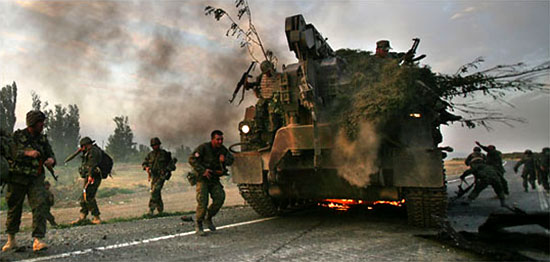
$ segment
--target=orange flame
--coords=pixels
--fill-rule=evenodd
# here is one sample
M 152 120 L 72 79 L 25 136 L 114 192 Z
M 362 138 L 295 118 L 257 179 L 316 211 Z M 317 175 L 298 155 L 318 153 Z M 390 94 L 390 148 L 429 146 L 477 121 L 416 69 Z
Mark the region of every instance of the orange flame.
M 386 201 L 384 200 L 371 202 L 369 201 L 350 199 L 325 199 L 318 203 L 318 206 L 327 207 L 339 211 L 347 211 L 351 206 L 360 205 L 368 205 L 368 209 L 371 210 L 373 209 L 372 206 L 382 204 L 386 204 L 395 206 L 400 207 L 405 203 L 405 198 L 400 201 Z

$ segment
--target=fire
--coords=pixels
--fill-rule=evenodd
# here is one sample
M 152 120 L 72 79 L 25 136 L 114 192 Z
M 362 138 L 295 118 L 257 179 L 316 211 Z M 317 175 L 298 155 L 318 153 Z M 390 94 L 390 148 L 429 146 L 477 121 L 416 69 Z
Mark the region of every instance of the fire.
M 318 206 L 325 207 L 339 211 L 346 211 L 353 206 L 358 205 L 368 205 L 368 210 L 372 210 L 374 205 L 385 204 L 400 207 L 405 203 L 405 198 L 400 201 L 386 201 L 384 200 L 371 202 L 371 201 L 358 200 L 352 199 L 325 199 L 318 203 Z

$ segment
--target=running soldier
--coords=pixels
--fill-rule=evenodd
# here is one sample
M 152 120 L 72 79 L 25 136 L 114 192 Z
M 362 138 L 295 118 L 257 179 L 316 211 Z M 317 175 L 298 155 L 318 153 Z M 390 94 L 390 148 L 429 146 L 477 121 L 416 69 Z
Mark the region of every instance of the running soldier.
M 45 215 L 47 221 L 53 226 L 57 226 L 57 223 L 55 222 L 55 218 L 51 213 L 51 208 L 54 204 L 55 203 L 55 199 L 53 194 L 50 190 L 50 185 L 49 181 L 45 181 L 45 188 L 47 195 L 46 203 L 48 207 L 48 210 L 46 214 Z
M 509 190 L 507 181 L 504 176 L 505 172 L 503 165 L 502 157 L 502 153 L 495 149 L 497 148 L 493 145 L 485 146 L 481 145 L 478 141 L 474 142 L 485 151 L 487 152 L 486 160 L 486 164 L 492 166 L 493 166 L 500 176 L 502 188 L 503 187 L 504 194 L 509 195 Z
M 549 182 L 550 170 L 550 148 L 545 146 L 539 156 L 538 163 L 538 170 L 539 174 L 538 177 L 544 188 L 547 192 L 550 190 Z
M 233 156 L 223 144 L 223 133 L 219 130 L 214 130 L 211 134 L 211 141 L 203 144 L 197 147 L 190 156 L 189 161 L 195 172 L 196 180 L 196 193 L 197 203 L 195 227 L 196 234 L 201 236 L 205 235 L 203 228 L 203 221 L 211 231 L 217 230 L 213 223 L 212 219 L 218 212 L 224 203 L 225 195 L 222 184 L 220 182 L 220 177 L 227 174 L 226 166 L 233 164 Z M 212 199 L 212 204 L 207 208 L 209 200 L 209 194 Z
M 465 171 L 460 177 L 463 182 L 468 175 L 474 175 L 475 179 L 475 184 L 474 188 L 468 196 L 466 204 L 468 204 L 475 200 L 482 191 L 490 185 L 500 200 L 501 207 L 506 207 L 505 198 L 503 188 L 501 182 L 500 176 L 494 167 L 486 164 L 482 163 L 482 158 L 474 158 L 471 162 L 471 168 Z
M 524 164 L 521 177 L 523 178 L 523 183 L 524 191 L 528 193 L 528 184 L 530 184 L 532 189 L 534 190 L 536 189 L 535 180 L 536 182 L 535 160 L 534 156 L 531 150 L 526 150 L 521 160 L 517 162 L 515 166 L 514 167 L 514 172 L 517 173 L 520 166 Z

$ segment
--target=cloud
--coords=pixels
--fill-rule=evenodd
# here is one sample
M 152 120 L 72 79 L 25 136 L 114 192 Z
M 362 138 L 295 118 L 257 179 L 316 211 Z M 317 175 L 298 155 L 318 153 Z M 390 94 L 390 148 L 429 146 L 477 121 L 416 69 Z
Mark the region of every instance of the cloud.
M 477 10 L 476 9 L 476 8 L 472 6 L 468 6 L 470 7 L 467 7 L 461 11 L 456 13 L 449 19 L 454 20 L 455 20 L 463 17 Z

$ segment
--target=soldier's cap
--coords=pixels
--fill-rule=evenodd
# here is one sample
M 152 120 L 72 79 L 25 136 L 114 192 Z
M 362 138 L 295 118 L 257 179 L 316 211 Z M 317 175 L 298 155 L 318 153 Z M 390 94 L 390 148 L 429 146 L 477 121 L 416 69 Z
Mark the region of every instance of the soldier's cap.
M 33 126 L 37 123 L 43 121 L 45 121 L 46 117 L 44 113 L 38 110 L 30 110 L 26 115 L 26 121 L 27 127 L 29 127 Z
M 268 73 L 266 72 L 270 71 L 274 70 L 274 64 L 269 61 L 266 60 L 264 61 L 260 64 L 260 68 L 262 73 Z
M 476 152 L 481 152 L 481 148 L 476 146 L 476 147 L 473 148 L 473 151 Z
M 150 142 L 150 146 L 159 145 L 161 144 L 161 142 L 159 138 L 157 137 L 153 137 L 155 138 L 151 138 Z
M 387 50 L 392 49 L 390 45 L 390 44 L 389 40 L 380 40 L 376 42 L 377 46 L 377 50 L 379 48 Z
M 488 149 L 493 150 L 497 149 L 496 148 L 494 145 L 490 145 L 489 144 Z
M 85 145 L 92 144 L 96 141 L 93 140 L 89 137 L 85 137 L 81 139 L 79 143 L 81 148 L 83 146 Z
M 526 150 L 525 150 L 524 154 L 531 155 L 532 153 L 532 151 L 528 149 Z

